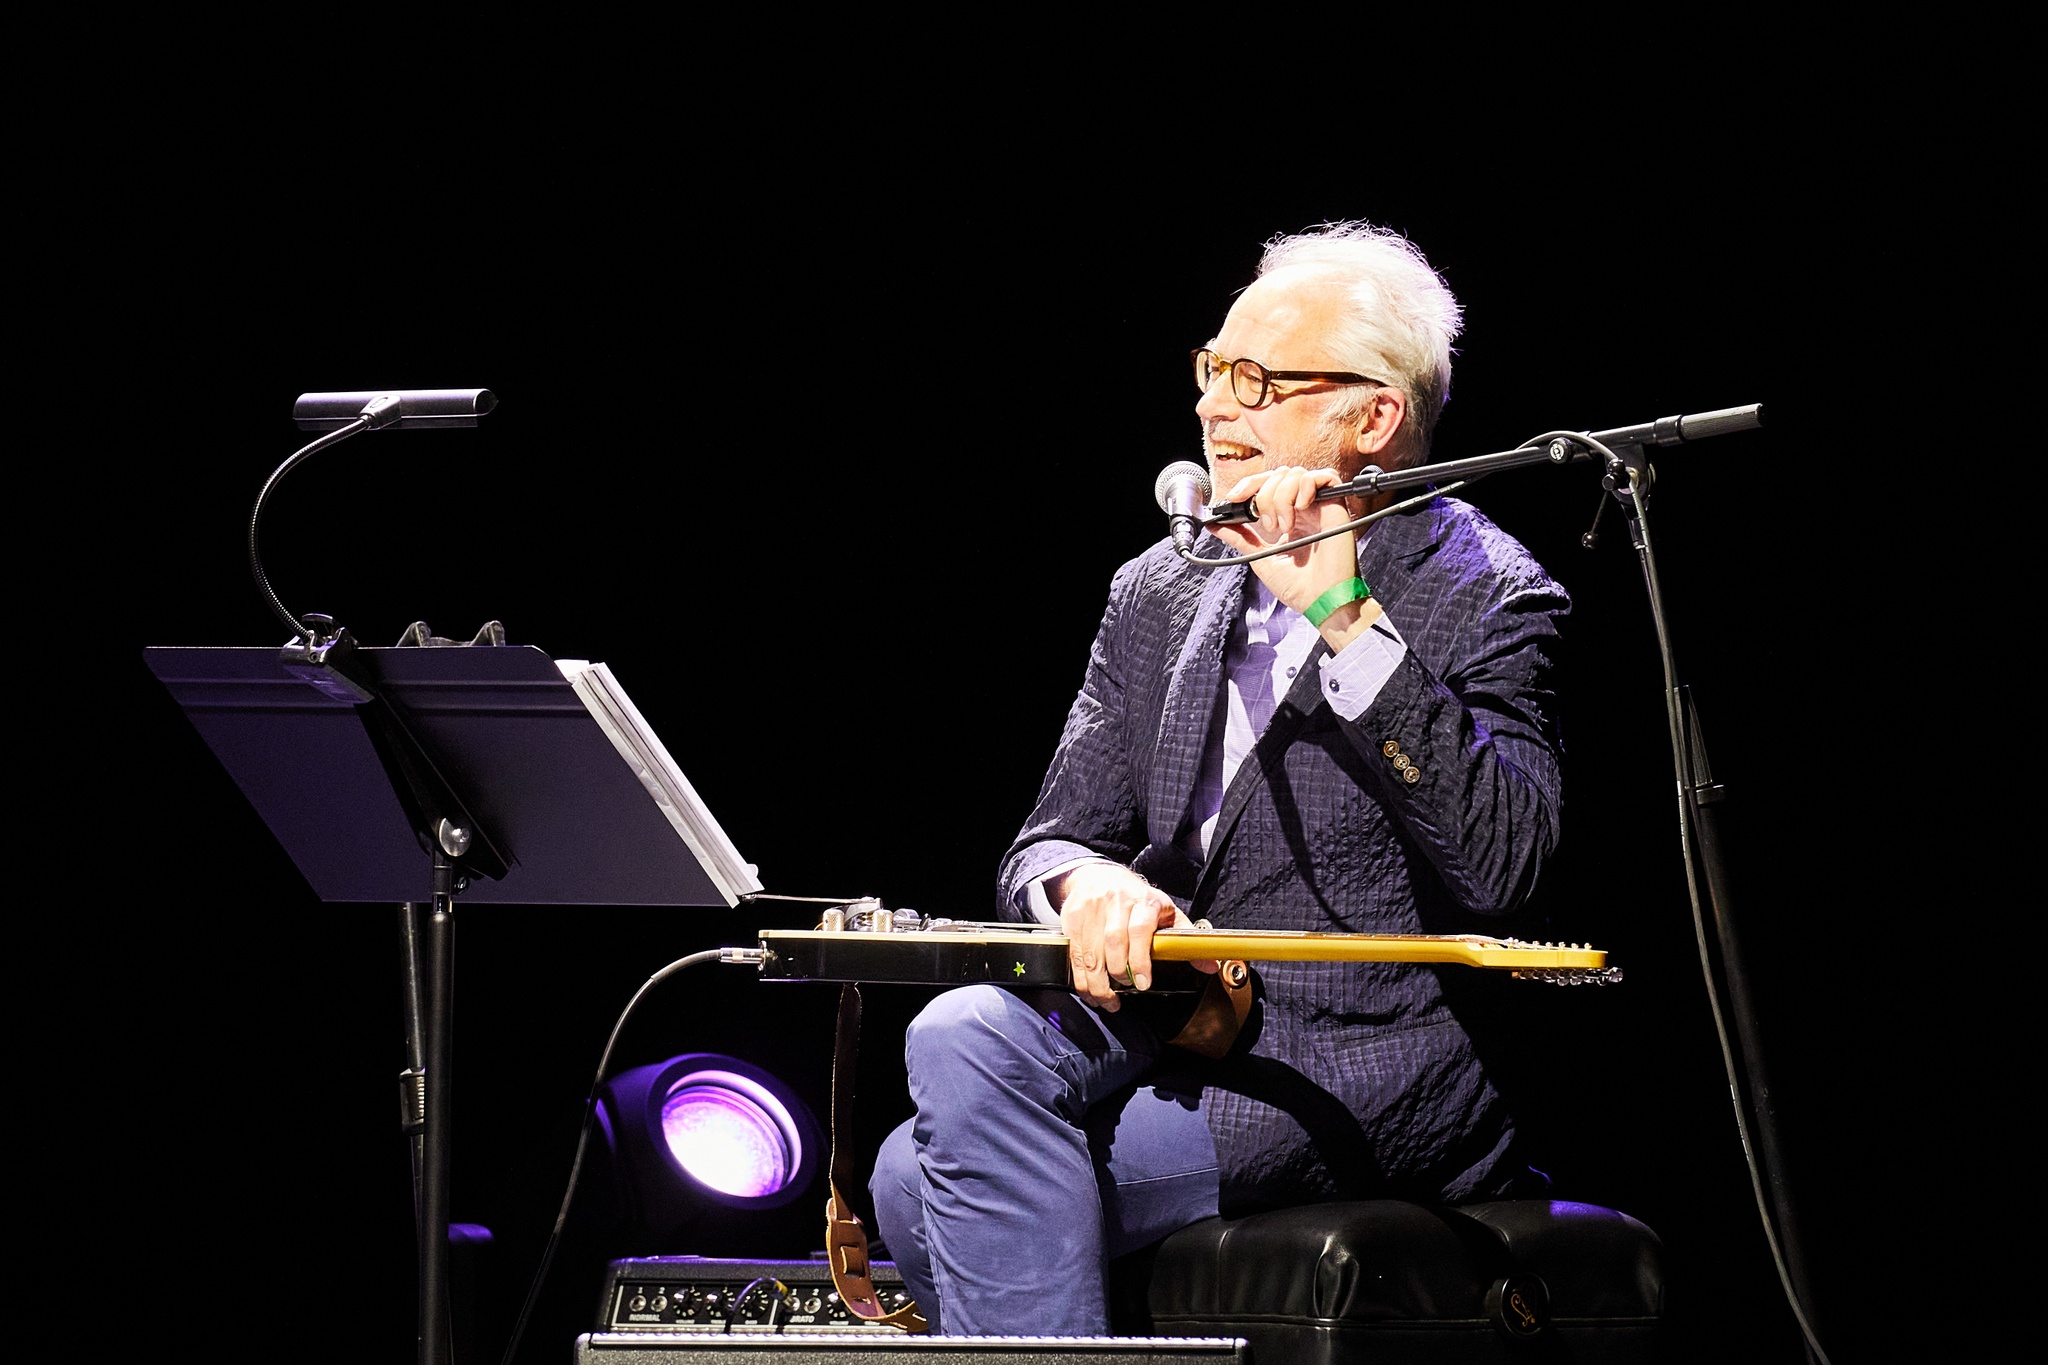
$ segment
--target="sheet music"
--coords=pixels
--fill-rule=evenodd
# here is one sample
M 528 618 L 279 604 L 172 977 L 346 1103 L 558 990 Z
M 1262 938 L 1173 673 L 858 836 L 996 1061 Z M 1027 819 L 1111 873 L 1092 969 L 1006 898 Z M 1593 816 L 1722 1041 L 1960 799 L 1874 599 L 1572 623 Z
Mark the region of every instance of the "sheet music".
M 742 896 L 763 890 L 755 864 L 746 863 L 666 749 L 604 663 L 565 659 L 556 661 L 557 667 L 684 841 L 731 906 Z

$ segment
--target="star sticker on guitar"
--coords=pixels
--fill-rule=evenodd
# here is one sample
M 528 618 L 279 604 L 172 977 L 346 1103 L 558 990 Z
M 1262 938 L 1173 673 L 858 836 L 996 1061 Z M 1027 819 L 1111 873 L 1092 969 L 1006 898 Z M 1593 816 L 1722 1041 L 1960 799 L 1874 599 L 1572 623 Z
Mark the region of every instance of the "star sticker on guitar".
M 1013 969 L 1014 974 L 1020 978 L 1024 976 L 1026 972 L 1025 966 L 1021 961 L 1015 963 Z

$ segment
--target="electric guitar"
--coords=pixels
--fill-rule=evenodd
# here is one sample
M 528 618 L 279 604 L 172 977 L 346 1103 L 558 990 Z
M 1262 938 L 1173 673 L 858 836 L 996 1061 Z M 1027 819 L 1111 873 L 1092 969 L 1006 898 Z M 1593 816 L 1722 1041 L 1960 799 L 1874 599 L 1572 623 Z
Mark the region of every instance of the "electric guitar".
M 871 928 L 760 931 L 762 979 L 953 985 L 992 983 L 1021 987 L 1069 987 L 1068 939 L 1054 930 L 1015 924 L 931 922 L 943 926 L 918 929 Z M 1478 935 L 1430 935 L 1221 930 L 1198 927 L 1160 930 L 1153 939 L 1152 956 L 1159 962 L 1353 961 L 1452 964 L 1509 971 L 1514 978 L 1566 985 L 1619 983 L 1622 969 L 1606 965 L 1606 952 L 1583 945 L 1540 943 Z M 1200 990 L 1205 978 L 1190 969 L 1180 975 L 1164 971 L 1154 991 Z

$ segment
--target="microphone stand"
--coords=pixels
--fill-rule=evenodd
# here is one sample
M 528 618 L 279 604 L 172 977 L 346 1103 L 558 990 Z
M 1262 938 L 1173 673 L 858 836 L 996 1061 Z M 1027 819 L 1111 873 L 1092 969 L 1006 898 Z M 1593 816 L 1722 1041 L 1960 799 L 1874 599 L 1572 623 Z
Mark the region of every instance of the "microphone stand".
M 1810 1279 L 1802 1253 L 1754 1004 L 1742 956 L 1726 866 L 1719 810 L 1726 790 L 1713 780 L 1691 691 L 1679 681 L 1647 510 L 1654 474 L 1645 449 L 1761 427 L 1763 406 L 1754 404 L 1593 433 L 1551 432 L 1513 450 L 1388 472 L 1370 466 L 1348 483 L 1319 491 L 1317 502 L 1472 480 L 1503 470 L 1538 464 L 1564 465 L 1598 458 L 1604 463 L 1603 486 L 1623 509 L 1643 575 L 1664 675 L 1667 718 L 1677 786 L 1680 841 L 1705 985 L 1735 1104 L 1735 1116 L 1767 1242 L 1811 1359 L 1827 1360 L 1805 1307 Z M 1212 508 L 1206 526 L 1245 519 L 1241 508 Z M 1731 1050 L 1727 1022 L 1731 1017 L 1741 1059 Z M 1723 1012 L 1717 978 L 1724 984 L 1732 1009 Z
M 1653 473 L 1640 445 L 1625 445 L 1606 454 L 1603 483 L 1624 511 L 1646 585 L 1664 675 L 1666 706 L 1677 786 L 1680 835 L 1699 951 L 1719 1044 L 1737 1103 L 1735 1115 L 1767 1242 L 1810 1355 L 1825 1361 L 1809 1311 L 1811 1281 L 1802 1249 L 1754 1003 L 1744 963 L 1724 852 L 1721 809 L 1726 789 L 1713 780 L 1693 695 L 1679 680 L 1647 509 Z M 1717 964 L 1731 1009 L 1723 1011 L 1715 986 Z M 1731 1050 L 1726 1023 L 1731 1018 L 1741 1056 L 1739 1067 Z

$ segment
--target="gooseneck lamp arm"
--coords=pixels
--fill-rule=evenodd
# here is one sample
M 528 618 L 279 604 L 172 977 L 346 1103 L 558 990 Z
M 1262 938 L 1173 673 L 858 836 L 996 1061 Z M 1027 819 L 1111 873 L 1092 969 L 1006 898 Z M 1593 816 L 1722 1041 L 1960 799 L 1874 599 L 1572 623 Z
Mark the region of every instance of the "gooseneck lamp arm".
M 260 558 L 260 528 L 266 500 L 285 475 L 313 454 L 362 431 L 392 427 L 420 429 L 475 426 L 481 416 L 493 410 L 498 400 L 489 388 L 302 393 L 294 404 L 294 420 L 301 430 L 324 433 L 292 455 L 273 472 L 260 491 L 251 514 L 248 537 L 251 571 L 260 592 L 273 611 L 311 651 L 335 640 L 342 634 L 327 617 L 296 617 L 283 604 L 269 582 Z
M 303 622 L 286 608 L 274 590 L 263 567 L 260 555 L 260 529 L 266 501 L 286 474 L 317 452 L 371 427 L 369 417 L 361 416 L 346 425 L 322 435 L 300 449 L 274 471 L 259 492 L 251 514 L 248 533 L 248 550 L 251 572 L 259 590 L 273 611 L 297 637 L 301 637 L 308 646 L 318 645 L 320 632 L 316 627 Z

